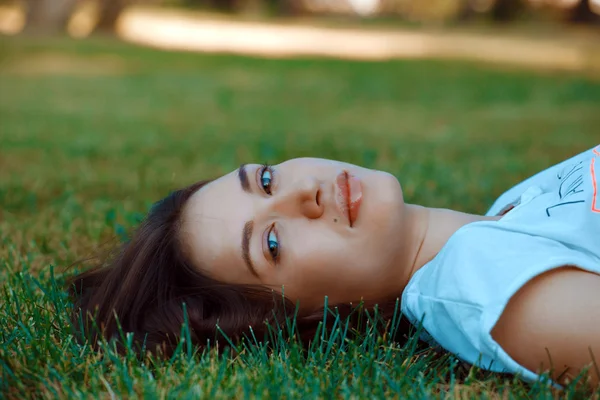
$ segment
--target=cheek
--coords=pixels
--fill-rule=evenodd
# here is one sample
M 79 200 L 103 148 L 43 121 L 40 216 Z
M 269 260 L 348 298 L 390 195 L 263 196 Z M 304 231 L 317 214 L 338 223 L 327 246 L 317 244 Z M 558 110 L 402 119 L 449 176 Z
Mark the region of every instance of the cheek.
M 322 303 L 322 297 L 329 294 L 327 289 L 331 287 L 333 281 L 344 275 L 347 262 L 344 258 L 343 253 L 339 251 L 339 243 L 337 243 L 338 251 L 334 251 L 336 244 L 331 234 L 319 240 L 313 232 L 313 235 L 297 241 L 293 247 L 288 246 L 285 260 L 278 268 L 276 275 L 280 285 L 284 285 L 285 295 L 293 301 L 299 299 L 304 300 L 308 299 L 312 300 L 319 299 Z
M 363 200 L 362 209 L 364 218 L 362 226 L 357 226 L 357 228 L 365 228 L 361 234 L 365 240 L 366 247 L 377 249 L 385 249 L 392 245 L 397 246 L 402 239 L 404 222 L 405 208 L 402 191 L 400 185 L 395 177 L 386 173 L 376 172 L 372 181 L 373 185 L 366 194 Z
M 370 264 L 373 261 L 371 257 L 357 247 L 351 245 L 346 241 L 342 241 L 340 237 L 335 241 L 335 235 L 329 234 L 329 239 L 325 238 L 318 241 L 314 235 L 299 245 L 290 258 L 290 262 L 283 267 L 281 273 L 281 280 L 286 288 L 286 296 L 293 300 L 304 300 L 314 304 L 314 302 L 321 304 L 325 295 L 329 296 L 330 300 L 337 299 L 346 299 L 354 295 L 363 288 L 370 285 L 370 277 L 375 266 Z

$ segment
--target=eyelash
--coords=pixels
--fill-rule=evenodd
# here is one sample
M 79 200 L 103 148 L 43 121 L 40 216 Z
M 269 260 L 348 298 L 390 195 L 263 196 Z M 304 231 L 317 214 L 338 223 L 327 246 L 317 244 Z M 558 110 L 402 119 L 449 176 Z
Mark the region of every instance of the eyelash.
M 280 257 L 281 249 L 279 238 L 274 223 L 266 233 L 266 237 L 265 239 L 268 250 L 271 257 L 274 262 L 277 263 Z M 268 195 L 272 195 L 273 180 L 274 172 L 272 167 L 268 164 L 263 164 L 259 170 L 258 181 L 259 179 L 259 185 L 264 192 Z M 270 175 L 267 188 L 263 183 L 264 176 L 267 171 Z M 274 242 L 276 247 L 274 251 L 271 250 L 270 242 Z M 275 240 L 270 240 L 271 234 L 275 237 Z
M 269 253 L 274 262 L 277 263 L 279 259 L 281 251 L 279 240 L 276 229 L 275 230 L 275 225 L 272 225 L 268 231 L 267 230 L 266 240 L 267 246 L 269 249 Z M 270 241 L 271 243 L 270 237 L 272 233 L 274 234 L 276 241 L 276 248 L 275 255 L 272 251 L 271 253 Z
M 268 164 L 263 164 L 260 169 L 259 172 L 259 185 L 264 192 L 269 195 L 273 194 L 272 193 L 273 178 L 274 174 L 273 168 Z M 269 187 L 267 188 L 264 187 L 262 181 L 263 177 L 266 172 L 269 172 L 270 176 Z

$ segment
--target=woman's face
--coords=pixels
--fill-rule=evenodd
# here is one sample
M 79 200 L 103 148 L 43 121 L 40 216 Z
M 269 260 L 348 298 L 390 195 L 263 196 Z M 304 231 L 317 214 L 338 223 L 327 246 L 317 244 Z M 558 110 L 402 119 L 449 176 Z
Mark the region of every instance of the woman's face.
M 315 309 L 323 305 L 324 296 L 329 296 L 329 304 L 354 301 L 380 299 L 398 287 L 399 281 L 397 266 L 402 246 L 404 205 L 400 184 L 395 177 L 387 173 L 368 169 L 345 163 L 321 159 L 304 158 L 290 160 L 271 167 L 254 164 L 245 165 L 205 186 L 191 197 L 184 210 L 182 233 L 184 247 L 197 267 L 212 278 L 225 283 L 266 285 L 282 293 L 293 302 L 300 301 L 300 307 L 305 310 Z

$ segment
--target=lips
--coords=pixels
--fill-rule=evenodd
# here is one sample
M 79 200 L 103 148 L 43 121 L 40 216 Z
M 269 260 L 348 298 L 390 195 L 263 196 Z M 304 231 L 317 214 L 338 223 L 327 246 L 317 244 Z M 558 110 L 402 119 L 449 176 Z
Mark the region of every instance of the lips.
M 336 202 L 341 213 L 348 218 L 350 227 L 354 226 L 358 216 L 360 207 L 362 200 L 362 186 L 359 178 L 345 171 L 344 171 L 338 175 L 336 179 L 336 183 L 339 190 L 336 195 Z

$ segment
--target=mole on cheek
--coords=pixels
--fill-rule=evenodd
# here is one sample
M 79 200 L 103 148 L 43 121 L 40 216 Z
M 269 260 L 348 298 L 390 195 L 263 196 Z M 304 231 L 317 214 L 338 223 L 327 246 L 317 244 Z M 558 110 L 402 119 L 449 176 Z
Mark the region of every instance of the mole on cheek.
M 335 222 L 333 223 L 337 223 L 337 219 L 335 217 L 333 221 Z

